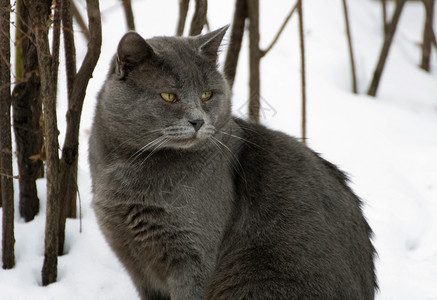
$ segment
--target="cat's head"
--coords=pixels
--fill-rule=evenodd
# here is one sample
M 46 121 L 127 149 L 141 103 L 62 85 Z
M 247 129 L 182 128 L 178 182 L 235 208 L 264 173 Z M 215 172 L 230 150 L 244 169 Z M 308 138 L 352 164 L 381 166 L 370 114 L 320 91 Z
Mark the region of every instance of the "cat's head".
M 226 81 L 217 68 L 217 52 L 228 27 L 227 26 L 212 32 L 195 37 L 157 37 L 145 40 L 136 32 L 129 32 L 122 38 L 118 46 L 117 54 L 105 84 L 99 96 L 98 110 L 110 137 L 114 137 L 121 143 L 125 143 L 135 147 L 145 147 L 153 150 L 156 146 L 178 148 L 187 148 L 204 142 L 230 120 L 230 91 Z

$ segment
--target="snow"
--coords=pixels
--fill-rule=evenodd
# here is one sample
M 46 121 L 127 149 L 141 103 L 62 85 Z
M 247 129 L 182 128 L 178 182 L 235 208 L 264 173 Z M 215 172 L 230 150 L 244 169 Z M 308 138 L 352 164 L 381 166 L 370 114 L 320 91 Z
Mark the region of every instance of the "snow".
M 357 69 L 359 95 L 352 95 L 350 69 L 341 1 L 305 0 L 304 13 L 306 41 L 308 107 L 308 145 L 347 172 L 351 179 L 351 186 L 364 201 L 364 212 L 375 234 L 374 243 L 379 255 L 376 264 L 380 289 L 376 299 L 437 299 L 437 133 L 437 61 L 434 48 L 432 59 L 432 73 L 427 73 L 418 68 L 424 12 L 421 2 L 407 2 L 401 19 L 380 85 L 377 97 L 372 98 L 365 95 L 368 88 L 383 40 L 380 1 L 364 0 L 348 0 Z M 82 220 L 68 220 L 66 228 L 66 254 L 59 258 L 58 282 L 42 288 L 40 276 L 43 261 L 45 213 L 45 180 L 38 180 L 41 211 L 34 221 L 26 223 L 19 216 L 17 203 L 15 228 L 16 266 L 11 270 L 0 269 L 0 299 L 139 299 L 125 271 L 105 242 L 98 228 L 90 203 L 92 198 L 87 158 L 87 143 L 96 97 L 108 70 L 108 64 L 125 29 L 124 17 L 119 0 L 106 0 L 101 3 L 103 26 L 103 43 L 101 56 L 88 89 L 82 118 L 79 169 L 79 184 Z M 300 60 L 296 14 L 290 21 L 277 44 L 262 61 L 262 123 L 300 138 L 301 109 Z M 178 15 L 177 1 L 133 1 L 137 31 L 145 37 L 174 34 Z M 278 1 L 273 5 L 266 1 L 261 1 L 261 47 L 266 48 L 294 3 L 284 0 Z M 234 89 L 234 114 L 245 117 L 248 98 L 248 61 L 247 38 L 243 44 Z M 212 29 L 231 23 L 234 6 L 233 0 L 211 1 L 209 3 L 209 21 Z M 59 101 L 60 143 L 65 131 L 65 81 L 59 87 Z M 76 36 L 78 58 L 84 58 L 86 44 L 79 32 Z M 79 1 L 79 7 L 84 13 L 85 1 Z M 194 0 L 187 19 L 191 20 Z M 393 3 L 389 1 L 389 11 L 393 12 Z

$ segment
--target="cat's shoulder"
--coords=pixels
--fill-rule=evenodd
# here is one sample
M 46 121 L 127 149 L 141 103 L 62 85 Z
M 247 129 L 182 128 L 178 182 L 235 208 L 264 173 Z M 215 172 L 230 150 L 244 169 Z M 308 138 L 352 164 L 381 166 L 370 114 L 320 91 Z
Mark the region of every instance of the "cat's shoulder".
M 242 159 L 250 161 L 250 165 L 259 167 L 265 165 L 269 170 L 271 166 L 275 166 L 285 170 L 296 171 L 302 174 L 307 173 L 320 173 L 329 174 L 345 185 L 348 181 L 348 176 L 335 165 L 324 159 L 321 155 L 310 148 L 296 138 L 289 135 L 283 132 L 271 129 L 261 124 L 249 122 L 241 119 L 236 118 L 235 121 L 241 130 L 244 141 L 243 147 L 240 153 Z
M 248 148 L 256 150 L 255 152 L 265 156 L 265 152 L 272 153 L 276 153 L 281 155 L 309 155 L 311 156 L 315 153 L 297 139 L 283 132 L 271 129 L 261 124 L 246 121 L 241 119 L 235 118 L 235 122 L 239 127 Z

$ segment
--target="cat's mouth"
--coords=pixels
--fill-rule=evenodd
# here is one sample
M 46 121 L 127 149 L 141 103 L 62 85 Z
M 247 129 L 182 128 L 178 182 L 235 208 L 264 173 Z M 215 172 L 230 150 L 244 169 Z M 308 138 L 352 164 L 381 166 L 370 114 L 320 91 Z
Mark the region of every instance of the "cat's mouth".
M 178 147 L 187 148 L 194 145 L 198 143 L 206 140 L 210 137 L 215 134 L 215 127 L 206 125 L 198 130 L 194 130 L 194 129 L 187 126 L 175 126 L 167 127 L 164 131 L 164 136 L 168 139 L 169 143 L 167 144 Z

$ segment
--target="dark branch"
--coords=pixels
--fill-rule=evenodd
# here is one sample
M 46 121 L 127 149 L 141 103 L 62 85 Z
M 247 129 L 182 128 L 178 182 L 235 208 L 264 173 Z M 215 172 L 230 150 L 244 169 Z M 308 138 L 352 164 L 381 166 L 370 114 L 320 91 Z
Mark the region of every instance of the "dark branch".
M 2 29 L 0 33 L 0 53 L 2 53 L 2 58 L 0 61 L 0 86 L 8 86 L 0 91 L 0 169 L 5 176 L 0 176 L 0 197 L 2 209 L 2 260 L 4 269 L 12 269 L 15 263 L 14 246 L 14 194 L 12 178 L 9 177 L 12 175 L 12 156 L 11 117 L 10 106 L 11 108 L 10 81 L 10 51 L 10 11 L 11 13 L 10 1 L 2 0 L 0 3 L 0 28 Z
M 353 48 L 352 41 L 351 32 L 349 23 L 349 19 L 347 5 L 346 0 L 343 0 L 343 5 L 345 18 L 345 22 L 347 35 L 349 50 L 350 61 L 351 65 L 352 81 L 352 87 L 353 93 L 357 94 L 358 92 L 356 76 L 355 64 Z
M 261 55 L 259 47 L 259 41 L 260 37 L 259 28 L 259 0 L 248 0 L 247 2 L 249 23 L 249 68 L 250 66 L 249 83 L 250 96 L 249 103 L 249 120 L 253 122 L 259 122 L 260 108 L 260 63 Z
M 89 42 L 90 39 L 90 34 L 87 26 L 80 12 L 76 6 L 73 0 L 70 0 L 71 8 L 74 18 L 77 22 L 81 30 L 85 37 Z
M 53 84 L 57 86 L 59 59 L 60 39 L 60 35 L 61 29 L 60 31 L 61 23 L 61 13 L 62 1 L 54 1 L 54 13 L 53 28 L 52 32 L 53 36 L 52 41 L 52 60 Z
M 304 26 L 303 19 L 302 0 L 298 0 L 299 22 L 300 49 L 301 53 L 301 67 L 302 101 L 302 141 L 305 145 L 307 140 L 306 131 L 307 122 L 306 103 L 306 76 L 305 59 Z
M 231 89 L 232 89 L 236 73 L 241 45 L 245 27 L 245 23 L 247 16 L 247 5 L 246 0 L 236 0 L 235 9 L 232 25 L 230 40 L 224 66 L 224 74 L 226 78 Z
M 127 26 L 129 31 L 131 30 L 135 31 L 134 15 L 133 14 L 131 0 L 120 0 L 124 3 L 122 3 L 124 9 Z
M 78 72 L 75 76 L 72 90 L 69 96 L 69 106 L 67 114 L 67 129 L 62 150 L 62 157 L 60 167 L 60 185 L 66 193 L 61 194 L 60 201 L 64 207 L 58 220 L 59 224 L 59 243 L 58 252 L 62 255 L 63 249 L 65 221 L 67 214 L 66 208 L 71 207 L 76 205 L 75 197 L 77 192 L 77 170 L 78 154 L 79 138 L 80 120 L 86 91 L 88 84 L 98 60 L 100 54 L 102 39 L 100 10 L 98 0 L 87 0 L 87 8 L 90 38 L 86 54 L 83 62 Z
M 207 0 L 196 0 L 195 11 L 191 24 L 191 26 L 189 34 L 191 36 L 199 35 L 202 31 L 202 30 L 206 23 L 207 7 Z
M 188 10 L 189 6 L 189 0 L 179 0 L 179 18 L 176 33 L 177 36 L 182 36 L 184 31 L 186 20 Z
M 385 64 L 393 39 L 398 23 L 401 14 L 406 0 L 398 0 L 392 19 L 389 26 L 388 26 L 383 46 L 380 55 L 368 92 L 368 96 L 375 96 L 377 91 L 382 74 Z

